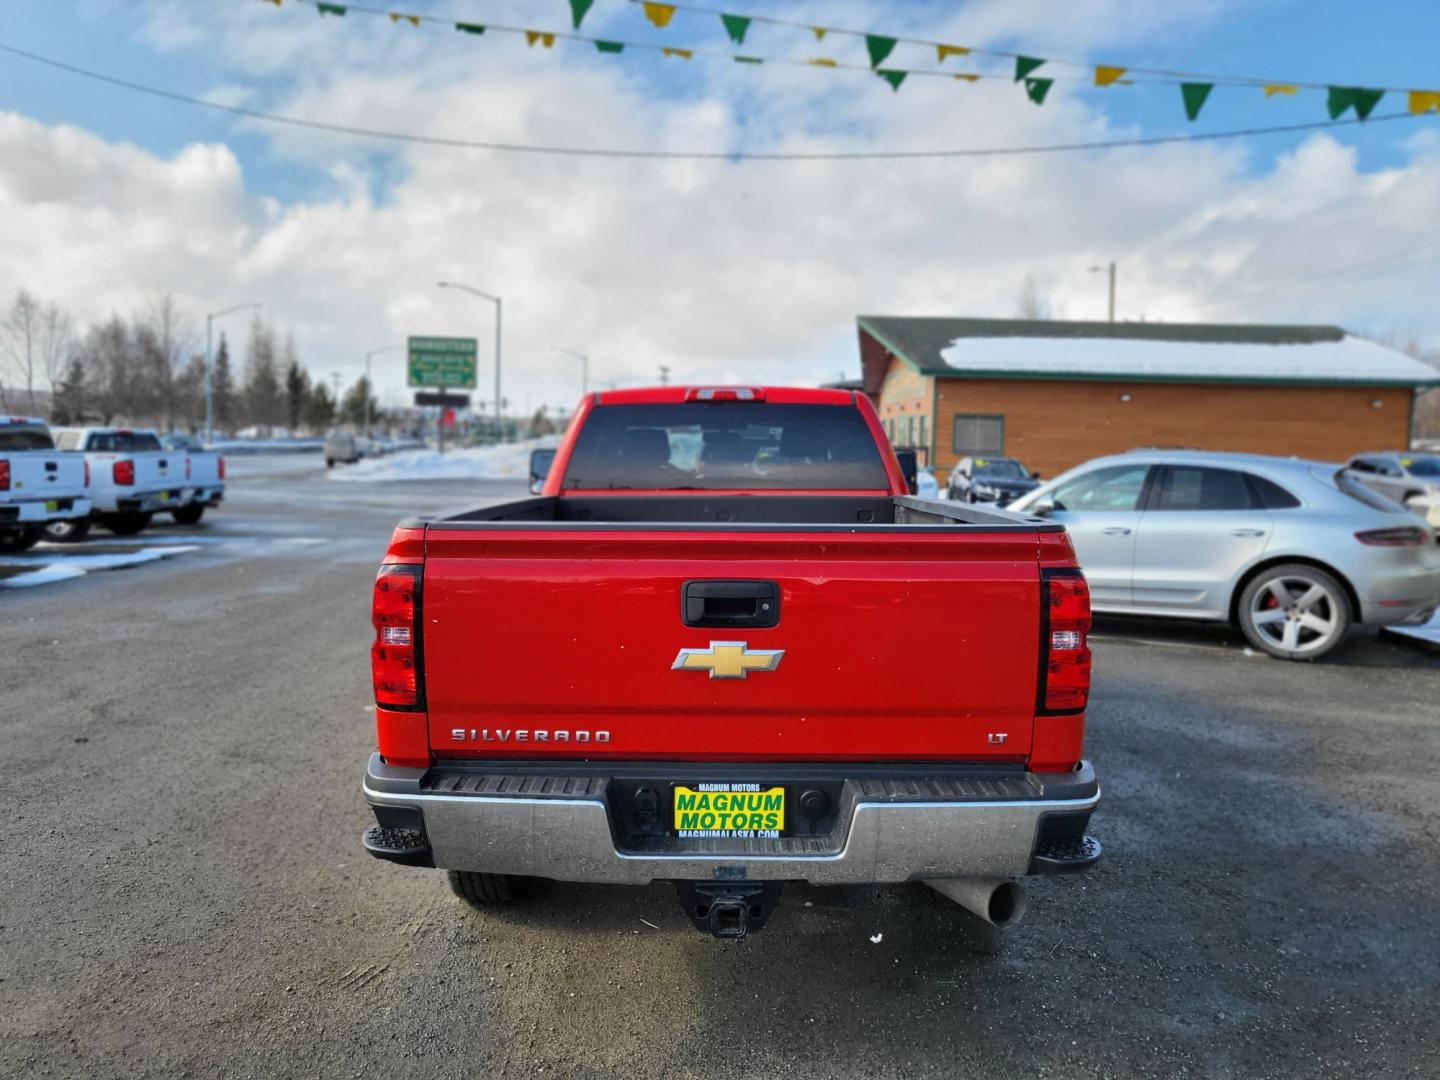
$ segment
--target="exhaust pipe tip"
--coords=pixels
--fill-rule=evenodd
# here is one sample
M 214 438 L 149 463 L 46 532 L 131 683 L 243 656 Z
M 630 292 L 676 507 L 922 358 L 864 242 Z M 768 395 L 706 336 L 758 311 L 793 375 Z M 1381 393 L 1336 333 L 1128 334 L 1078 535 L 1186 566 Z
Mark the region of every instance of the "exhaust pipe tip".
M 1025 891 L 1019 882 L 1008 879 L 986 878 L 961 878 L 957 879 L 926 879 L 926 884 L 990 925 L 1002 930 L 1018 924 L 1023 918 L 1027 905 Z

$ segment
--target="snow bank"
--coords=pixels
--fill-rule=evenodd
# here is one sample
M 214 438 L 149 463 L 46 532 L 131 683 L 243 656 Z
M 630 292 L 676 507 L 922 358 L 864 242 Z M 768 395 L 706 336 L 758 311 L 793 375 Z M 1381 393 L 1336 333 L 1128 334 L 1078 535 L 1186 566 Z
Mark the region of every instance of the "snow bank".
M 530 452 L 538 448 L 553 448 L 559 445 L 560 437 L 556 435 L 516 443 L 457 449 L 442 454 L 432 450 L 403 451 L 379 458 L 367 458 L 348 466 L 336 466 L 328 475 L 335 481 L 398 481 L 436 479 L 528 479 Z

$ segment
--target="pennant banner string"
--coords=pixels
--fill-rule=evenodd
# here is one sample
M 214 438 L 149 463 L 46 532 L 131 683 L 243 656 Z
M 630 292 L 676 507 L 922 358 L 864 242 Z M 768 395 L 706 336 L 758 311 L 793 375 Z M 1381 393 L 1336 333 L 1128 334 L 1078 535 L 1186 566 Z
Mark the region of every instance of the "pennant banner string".
M 411 144 L 553 156 L 653 160 L 710 160 L 729 163 L 744 161 L 880 161 L 1000 157 L 1079 152 L 1183 143 L 1205 142 L 1353 126 L 1363 122 L 1356 118 L 1209 132 L 1098 141 L 987 148 L 810 152 L 787 152 L 630 150 L 611 148 L 521 144 L 437 136 L 374 128 L 268 112 L 219 102 L 117 77 L 28 51 L 0 42 L 0 52 L 87 79 L 176 103 L 278 125 Z M 1369 123 L 1412 119 L 1416 114 L 1407 111 L 1370 117 Z
M 1227 75 L 1125 65 L 1123 69 L 1129 74 L 1151 76 L 1167 82 L 1188 82 L 1263 87 L 1273 85 L 1282 85 L 1329 91 L 1331 84 L 1246 76 Z M 1037 59 L 1018 52 L 972 46 L 964 47 L 949 45 L 935 40 L 888 34 L 885 39 L 904 44 L 919 45 L 931 50 L 958 49 L 964 53 L 1017 61 Z M 829 26 L 825 27 L 758 14 L 743 14 L 749 22 L 810 31 L 820 38 L 827 34 L 861 38 L 873 38 L 879 36 L 874 32 Z M 655 4 L 650 0 L 628 0 L 646 7 L 663 7 L 670 10 L 665 22 L 675 12 L 714 17 L 726 14 L 719 9 L 683 2 Z M 1049 57 L 1041 62 L 1093 70 L 1096 66 L 1093 62 Z M 1385 92 L 1409 93 L 1409 88 L 1384 87 Z M 1028 72 L 1015 75 L 1017 83 L 1025 77 Z

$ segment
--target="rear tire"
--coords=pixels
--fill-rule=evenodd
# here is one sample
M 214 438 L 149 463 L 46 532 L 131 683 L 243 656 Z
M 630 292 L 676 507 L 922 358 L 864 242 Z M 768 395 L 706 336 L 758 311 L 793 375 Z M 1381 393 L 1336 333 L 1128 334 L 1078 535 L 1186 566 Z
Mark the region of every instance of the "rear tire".
M 34 547 L 45 534 L 45 527 L 40 525 L 24 525 L 17 529 L 0 532 L 0 552 L 22 552 Z
M 333 469 L 335 465 L 335 461 L 333 459 L 325 458 L 325 464 L 327 469 Z
M 102 520 L 102 524 L 114 534 L 124 536 L 130 536 L 138 534 L 151 524 L 154 513 L 134 512 L 107 514 Z
M 1271 656 L 1284 660 L 1313 661 L 1326 656 L 1345 641 L 1353 621 L 1351 602 L 1343 585 L 1332 575 L 1313 566 L 1302 564 L 1286 564 L 1273 567 L 1256 576 L 1243 590 L 1238 605 L 1239 625 L 1250 644 Z
M 176 524 L 188 526 L 198 524 L 202 519 L 205 509 L 204 504 L 193 504 L 171 511 L 172 517 Z
M 78 518 L 65 520 L 53 521 L 47 524 L 44 529 L 45 538 L 53 542 L 64 543 L 77 543 L 86 539 L 92 526 L 90 518 Z
M 452 870 L 447 872 L 450 887 L 456 896 L 475 908 L 490 908 L 510 904 L 519 899 L 523 893 L 526 879 L 512 875 Z

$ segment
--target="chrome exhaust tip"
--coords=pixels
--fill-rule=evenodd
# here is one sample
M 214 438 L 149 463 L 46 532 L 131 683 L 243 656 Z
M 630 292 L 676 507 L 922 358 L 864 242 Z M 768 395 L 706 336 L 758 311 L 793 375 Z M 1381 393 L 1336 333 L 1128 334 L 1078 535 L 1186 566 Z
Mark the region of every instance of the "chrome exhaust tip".
M 961 906 L 991 926 L 1002 929 L 1018 924 L 1023 918 L 1026 908 L 1025 891 L 1019 882 L 1009 879 L 987 878 L 958 878 L 954 879 L 926 879 L 924 883 Z

